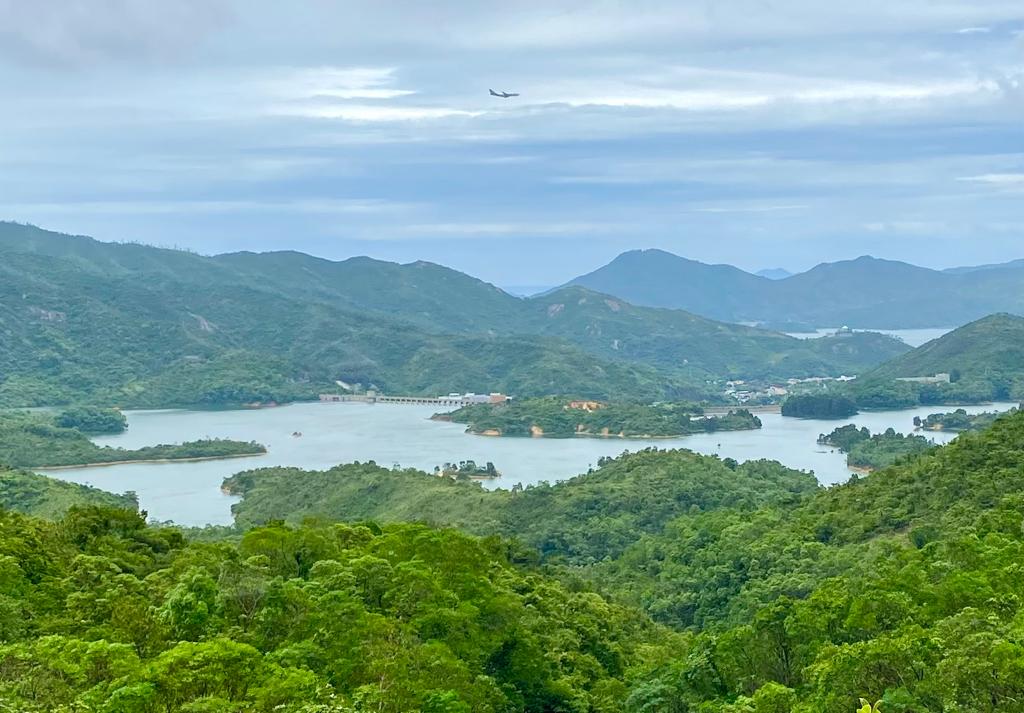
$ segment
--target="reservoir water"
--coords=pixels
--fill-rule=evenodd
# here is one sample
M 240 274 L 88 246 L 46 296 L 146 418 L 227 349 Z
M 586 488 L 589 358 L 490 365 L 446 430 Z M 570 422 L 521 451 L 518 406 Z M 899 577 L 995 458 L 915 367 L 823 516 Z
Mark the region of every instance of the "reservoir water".
M 955 327 L 947 328 L 890 329 L 855 329 L 856 332 L 867 331 L 878 332 L 898 338 L 911 347 L 919 347 L 952 331 Z M 807 339 L 817 338 L 832 335 L 837 331 L 838 328 L 820 328 L 812 332 L 792 332 L 787 334 L 796 338 Z
M 401 465 L 430 471 L 444 462 L 471 459 L 481 463 L 492 461 L 504 476 L 485 487 L 500 487 L 566 479 L 585 471 L 602 457 L 647 447 L 680 448 L 742 460 L 767 458 L 814 473 L 822 484 L 844 482 L 850 475 L 843 454 L 815 443 L 818 436 L 848 422 L 878 432 L 890 427 L 905 433 L 912 429 L 912 418 L 947 409 L 932 407 L 898 411 L 866 412 L 846 421 L 825 421 L 784 418 L 777 414 L 759 414 L 764 426 L 761 430 L 692 435 L 686 438 L 655 440 L 494 438 L 465 434 L 463 425 L 428 420 L 435 408 L 422 406 L 306 403 L 259 410 L 213 411 L 162 410 L 126 412 L 130 428 L 123 434 L 95 439 L 99 444 L 125 448 L 214 437 L 259 441 L 269 448 L 264 456 L 199 462 L 128 464 L 42 472 L 57 478 L 91 485 L 113 492 L 135 491 L 150 518 L 185 525 L 230 524 L 233 498 L 219 491 L 223 478 L 241 470 L 270 466 L 293 466 L 305 469 L 325 469 L 341 463 L 372 460 L 383 466 Z M 969 412 L 1009 410 L 1013 403 L 966 407 Z M 938 444 L 952 439 L 956 434 L 927 432 Z

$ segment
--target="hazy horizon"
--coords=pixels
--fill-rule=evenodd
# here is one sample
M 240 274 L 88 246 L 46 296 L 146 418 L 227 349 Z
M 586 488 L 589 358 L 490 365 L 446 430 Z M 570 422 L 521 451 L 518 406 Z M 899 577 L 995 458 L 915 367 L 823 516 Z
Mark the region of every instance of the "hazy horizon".
M 751 272 L 780 267 L 792 272 L 865 254 L 935 268 L 1003 262 L 1022 257 L 1024 174 L 1024 147 L 1024 5 L 1006 0 L 910 0 L 899 4 L 870 0 L 850 9 L 797 0 L 767 5 L 746 0 L 725 3 L 513 2 L 498 9 L 457 2 L 431 7 L 412 2 L 278 3 L 232 0 L 98 0 L 35 5 L 0 2 L 0 80 L 17 102 L 0 117 L 0 217 L 105 240 L 183 247 L 205 253 L 293 249 L 334 260 L 360 255 L 401 262 L 429 259 L 500 285 L 552 286 L 601 266 L 623 251 L 651 246 L 706 263 L 726 263 Z M 507 100 L 489 96 L 488 89 L 521 93 Z

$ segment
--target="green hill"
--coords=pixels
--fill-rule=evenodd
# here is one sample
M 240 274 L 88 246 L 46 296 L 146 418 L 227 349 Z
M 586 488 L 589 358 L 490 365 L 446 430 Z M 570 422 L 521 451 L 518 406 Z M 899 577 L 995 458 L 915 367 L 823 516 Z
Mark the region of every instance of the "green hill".
M 122 406 L 214 405 L 309 399 L 339 379 L 397 393 L 501 390 L 527 396 L 566 393 L 598 398 L 705 398 L 717 391 L 704 383 L 714 379 L 830 375 L 863 371 L 906 349 L 900 342 L 877 335 L 857 335 L 846 340 L 796 340 L 777 333 L 714 322 L 682 312 L 641 308 L 576 288 L 532 300 L 516 298 L 474 278 L 428 262 L 398 265 L 361 257 L 337 263 L 291 252 L 261 254 L 241 253 L 212 257 L 129 244 L 113 244 L 0 222 L 0 328 L 7 338 L 0 345 L 0 404 L 23 406 L 89 399 Z
M 118 495 L 88 486 L 67 482 L 30 472 L 0 466 L 0 511 L 7 510 L 52 519 L 62 517 L 71 506 L 99 506 L 119 508 L 137 509 L 138 503 L 133 493 Z
M 950 403 L 974 401 L 1005 400 L 1024 398 L 1024 318 L 1007 314 L 996 314 L 970 323 L 867 372 L 852 385 L 852 391 L 863 405 L 884 405 L 888 403 Z M 899 378 L 927 377 L 942 373 L 950 374 L 952 384 L 919 384 L 895 381 Z
M 776 500 L 789 500 L 818 488 L 814 477 L 771 462 L 757 461 L 740 465 L 683 450 L 671 451 L 646 450 L 604 461 L 593 471 L 558 484 L 543 484 L 522 489 L 486 491 L 476 483 L 462 483 L 417 471 L 385 469 L 372 463 L 341 465 L 326 471 L 304 471 L 294 468 L 265 468 L 239 473 L 225 480 L 225 490 L 243 498 L 232 508 L 237 522 L 246 527 L 279 519 L 297 523 L 309 517 L 331 520 L 423 521 L 438 526 L 453 526 L 478 534 L 502 534 L 515 537 L 537 548 L 543 555 L 580 563 L 602 559 L 630 544 L 643 532 L 660 532 L 665 524 L 681 514 L 720 508 L 752 509 Z
M 599 360 L 564 340 L 534 336 L 472 334 L 449 336 L 374 312 L 345 310 L 336 304 L 285 293 L 201 256 L 131 245 L 113 245 L 30 230 L 39 239 L 25 241 L 22 226 L 0 226 L 0 329 L 6 337 L 0 347 L 0 405 L 38 405 L 90 399 L 123 406 L 217 405 L 313 398 L 337 379 L 374 385 L 394 393 L 446 393 L 453 390 L 501 390 L 526 394 L 544 394 L 554 390 L 603 397 L 659 398 L 673 391 L 673 382 L 649 369 Z
M 601 291 L 640 305 L 686 310 L 723 321 L 780 324 L 808 324 L 824 327 L 848 326 L 867 328 L 945 327 L 970 321 L 995 312 L 1024 313 L 1024 269 L 1012 263 L 983 270 L 938 271 L 866 256 L 851 260 L 821 264 L 805 272 L 775 280 L 747 273 L 727 265 L 709 265 L 685 259 L 657 249 L 626 252 L 605 266 L 568 283 Z
M 887 336 L 875 333 L 855 333 L 848 336 L 801 340 L 776 332 L 710 320 L 682 310 L 637 307 L 620 299 L 579 287 L 567 287 L 526 301 L 521 330 L 563 337 L 602 357 L 624 359 L 653 366 L 664 371 L 679 373 L 694 379 L 744 378 L 748 379 L 829 376 L 860 373 L 909 349 L 904 343 Z

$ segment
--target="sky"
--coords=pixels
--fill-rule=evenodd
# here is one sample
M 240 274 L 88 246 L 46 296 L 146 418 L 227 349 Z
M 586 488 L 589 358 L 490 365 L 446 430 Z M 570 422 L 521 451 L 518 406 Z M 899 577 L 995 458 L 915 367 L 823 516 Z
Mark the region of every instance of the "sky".
M 403 262 L 421 259 L 445 264 L 503 286 L 551 286 L 598 267 L 624 250 L 655 247 L 707 262 L 727 262 L 749 270 L 780 266 L 793 271 L 865 253 L 937 268 L 1024 258 L 1024 2 L 1017 0 L 861 0 L 854 4 L 811 0 L 546 0 L 538 2 L 257 0 L 0 0 L 0 218 L 103 239 L 182 247 L 204 253 L 293 249 L 333 259 L 364 255 Z M 489 88 L 520 93 L 509 100 L 489 96 Z

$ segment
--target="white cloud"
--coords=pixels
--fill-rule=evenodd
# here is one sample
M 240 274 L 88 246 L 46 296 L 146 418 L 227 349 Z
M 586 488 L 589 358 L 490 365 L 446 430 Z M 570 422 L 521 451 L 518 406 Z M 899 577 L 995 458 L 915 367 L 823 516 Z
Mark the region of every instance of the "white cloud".
M 1024 173 L 990 173 L 972 176 L 968 176 L 957 178 L 961 181 L 985 185 L 1002 192 L 1024 192 Z

